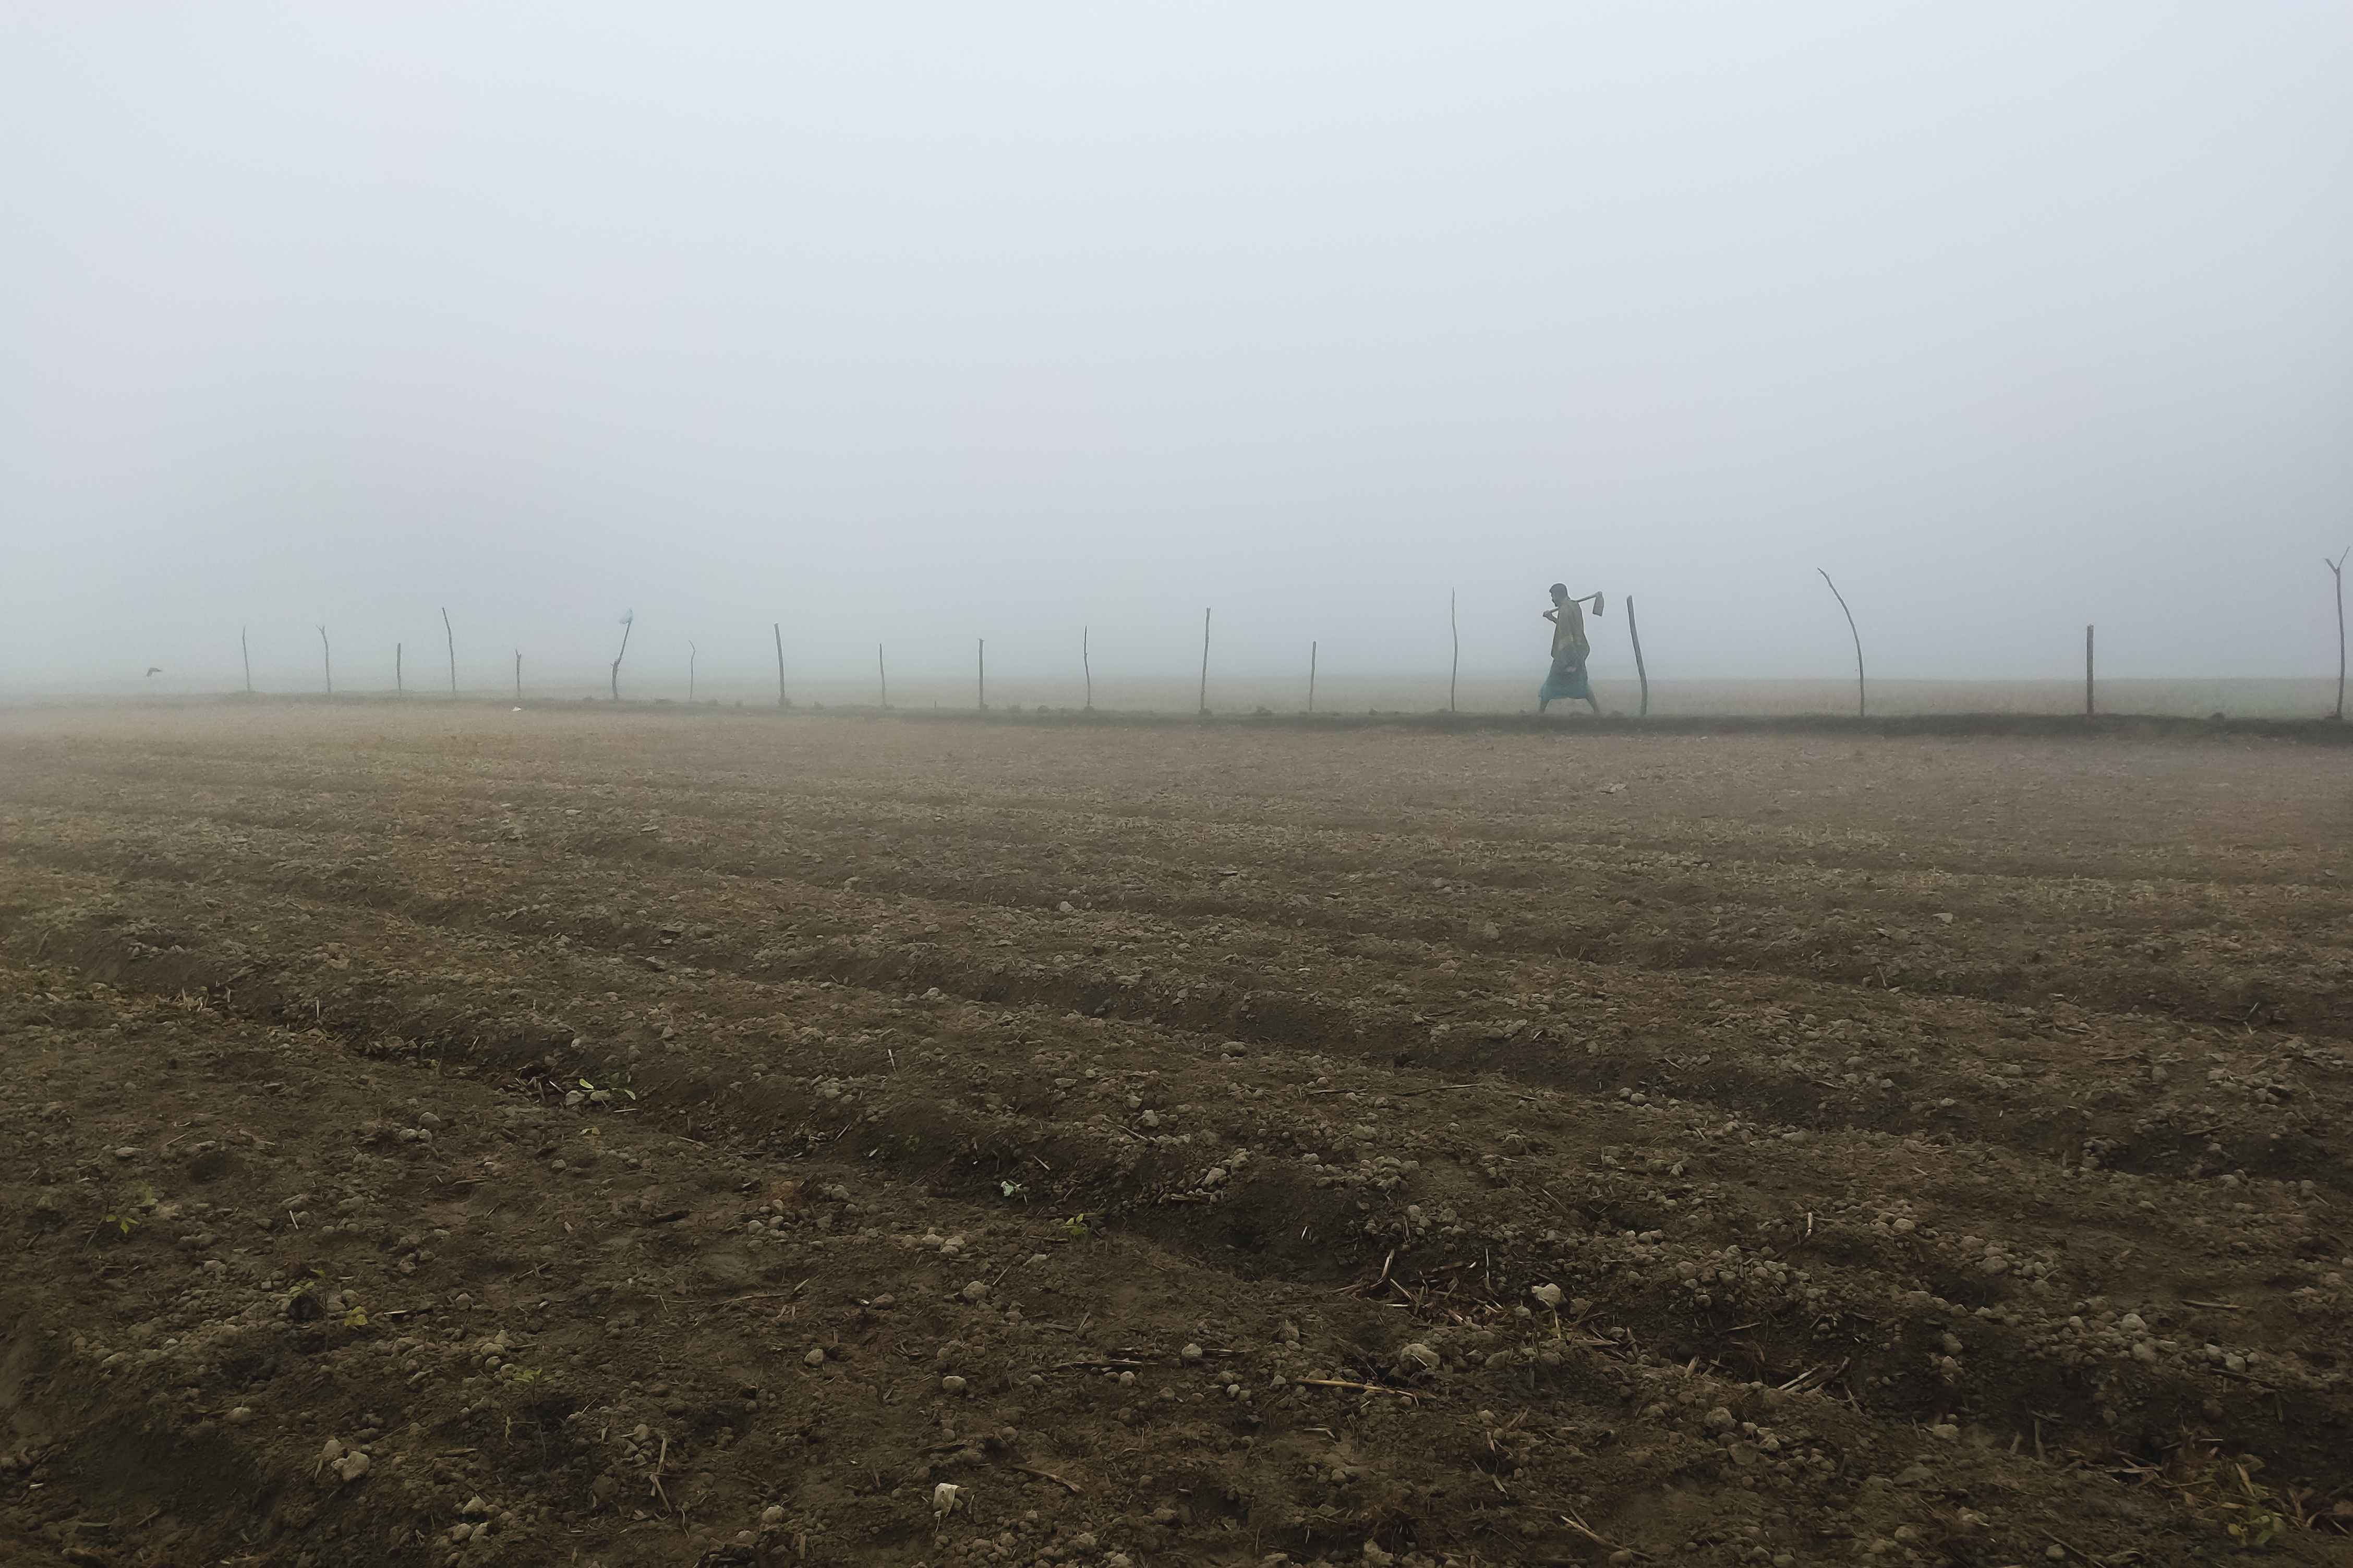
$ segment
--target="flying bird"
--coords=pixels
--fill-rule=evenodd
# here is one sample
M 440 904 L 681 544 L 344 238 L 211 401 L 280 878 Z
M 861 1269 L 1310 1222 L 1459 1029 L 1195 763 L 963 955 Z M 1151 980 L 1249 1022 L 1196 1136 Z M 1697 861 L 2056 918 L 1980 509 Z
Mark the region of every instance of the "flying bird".
M 145 672 L 146 678 L 151 678 L 157 674 L 162 673 L 160 667 L 153 667 L 150 666 Z

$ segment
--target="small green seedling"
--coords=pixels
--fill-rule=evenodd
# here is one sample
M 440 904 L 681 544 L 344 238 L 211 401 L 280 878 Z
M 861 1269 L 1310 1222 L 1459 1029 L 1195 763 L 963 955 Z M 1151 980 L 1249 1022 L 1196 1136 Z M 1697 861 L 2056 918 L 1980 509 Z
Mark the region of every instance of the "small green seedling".
M 1080 1213 L 1069 1216 L 1062 1221 L 1059 1228 L 1064 1239 L 1072 1242 L 1082 1241 L 1092 1234 L 1087 1222 L 1087 1214 Z
M 153 1186 L 145 1183 L 137 1183 L 129 1187 L 121 1211 L 105 1213 L 90 1237 L 93 1240 L 111 1228 L 119 1240 L 128 1238 L 142 1224 L 135 1215 L 156 1209 L 160 1201 Z
M 2226 1532 L 2242 1545 L 2257 1551 L 2268 1547 L 2290 1527 L 2290 1521 L 2278 1511 L 2272 1489 L 2253 1479 L 2254 1472 L 2262 1468 L 2261 1459 L 2250 1457 L 2236 1462 L 2218 1463 L 2216 1470 L 2228 1472 L 2227 1476 L 2217 1475 L 2226 1487 L 2230 1479 L 2237 1480 L 2240 1497 L 2221 1505 L 2221 1510 L 2237 1516 L 2226 1524 Z
M 1026 1186 L 1022 1184 L 1005 1179 L 999 1184 L 1004 1198 L 1009 1201 L 1016 1200 L 1026 1194 Z

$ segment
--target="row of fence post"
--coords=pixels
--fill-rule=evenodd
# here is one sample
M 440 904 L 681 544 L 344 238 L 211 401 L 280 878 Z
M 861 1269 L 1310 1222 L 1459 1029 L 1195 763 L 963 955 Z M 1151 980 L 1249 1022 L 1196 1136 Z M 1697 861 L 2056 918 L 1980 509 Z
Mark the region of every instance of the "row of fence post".
M 1856 657 L 1858 716 L 1867 716 L 1867 684 L 1860 634 L 1851 609 L 1826 571 L 1820 572 L 1850 625 Z M 1650 705 L 1648 677 L 1633 596 L 1626 596 L 1625 608 L 1640 689 L 1640 713 L 1646 718 Z M 1447 710 L 1458 711 L 1460 658 L 1458 594 L 1450 588 L 1449 626 L 1451 648 Z M 2086 717 L 2096 716 L 2095 626 L 2084 627 L 2084 711 Z M 2340 663 L 2334 718 L 2342 720 L 2346 673 L 2341 561 L 2327 563 L 2338 576 L 2337 613 L 2340 638 Z M 1210 659 L 1212 610 L 1205 607 L 1197 710 L 1208 715 L 1207 688 Z M 780 621 L 771 624 L 776 653 L 778 707 L 790 708 Z M 1093 710 L 1090 627 L 1082 627 L 1082 663 L 1086 710 Z M 453 629 L 446 606 L 440 612 L 444 621 L 450 693 L 459 694 Z M 976 706 L 986 711 L 986 639 L 976 639 Z M 319 625 L 325 692 L 333 693 L 331 642 L 325 625 Z M 246 693 L 254 692 L 248 629 L 241 625 L 239 639 Z M 1306 711 L 1314 712 L 1319 643 L 1311 640 Z M 881 706 L 890 707 L 885 645 L 877 642 L 877 668 Z M 396 692 L 405 695 L 405 644 L 396 642 Z M 689 702 L 695 700 L 697 647 L 690 641 Z M 514 696 L 522 700 L 522 649 L 514 653 Z M 611 666 L 610 696 L 617 701 L 620 657 Z M 634 616 L 625 617 L 621 654 L 625 656 Z

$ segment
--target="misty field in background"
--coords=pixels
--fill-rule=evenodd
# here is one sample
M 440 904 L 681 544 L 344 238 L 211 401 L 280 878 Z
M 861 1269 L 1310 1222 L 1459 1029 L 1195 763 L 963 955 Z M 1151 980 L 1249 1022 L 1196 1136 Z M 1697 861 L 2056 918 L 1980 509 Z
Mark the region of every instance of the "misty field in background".
M 2099 686 L 2102 713 L 2185 718 L 2309 719 L 2327 716 L 2336 691 L 2333 679 L 2104 679 Z M 1852 680 L 1651 681 L 1653 717 L 1852 715 L 1855 704 Z M 1986 681 L 1873 680 L 1870 705 L 1873 716 L 2082 713 L 2081 681 Z M 1448 683 L 1442 673 L 1435 678 L 1319 679 L 1315 711 L 1333 714 L 1427 714 L 1446 710 Z M 1099 680 L 1095 706 L 1102 712 L 1188 714 L 1195 710 L 1198 684 L 1188 679 Z M 1237 678 L 1210 682 L 1208 707 L 1217 715 L 1305 712 L 1305 681 Z M 997 714 L 1018 709 L 1078 710 L 1084 705 L 1082 682 L 991 677 L 988 710 Z M 901 712 L 975 710 L 974 683 L 892 673 L 891 710 Z M 1534 714 L 1536 681 L 1465 678 L 1459 684 L 1458 710 L 1465 715 Z M 791 688 L 796 708 L 873 709 L 878 705 L 875 683 L 816 679 Z M 700 706 L 776 708 L 775 680 L 715 679 L 705 671 L 696 683 Z M 125 683 L 79 697 L 24 700 L 18 705 L 45 706 L 140 697 L 179 701 L 213 694 L 175 690 L 159 682 L 142 688 Z M 609 700 L 605 683 L 581 679 L 526 688 L 528 700 Z M 1592 684 L 1606 715 L 1633 715 L 1638 699 L 1633 680 L 1596 678 Z M 643 680 L 622 689 L 628 701 L 685 704 L 687 686 L 682 668 L 677 681 Z M 339 682 L 336 702 L 393 701 L 393 692 Z M 320 700 L 317 691 L 263 690 L 259 697 Z M 400 700 L 427 706 L 449 697 L 428 689 Z M 512 694 L 468 689 L 464 700 L 498 700 Z M 1581 710 L 1555 719 L 1566 730 L 1584 721 Z

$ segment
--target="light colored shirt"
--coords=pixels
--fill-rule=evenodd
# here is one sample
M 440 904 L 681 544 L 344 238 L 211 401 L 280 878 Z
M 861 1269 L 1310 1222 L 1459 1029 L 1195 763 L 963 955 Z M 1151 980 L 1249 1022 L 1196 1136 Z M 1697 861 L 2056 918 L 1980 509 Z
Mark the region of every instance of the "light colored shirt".
M 1581 656 L 1589 653 L 1589 645 L 1584 629 L 1581 607 L 1572 599 L 1558 605 L 1554 613 L 1555 626 L 1551 647 L 1552 656 L 1556 659 L 1566 652 L 1574 652 Z

